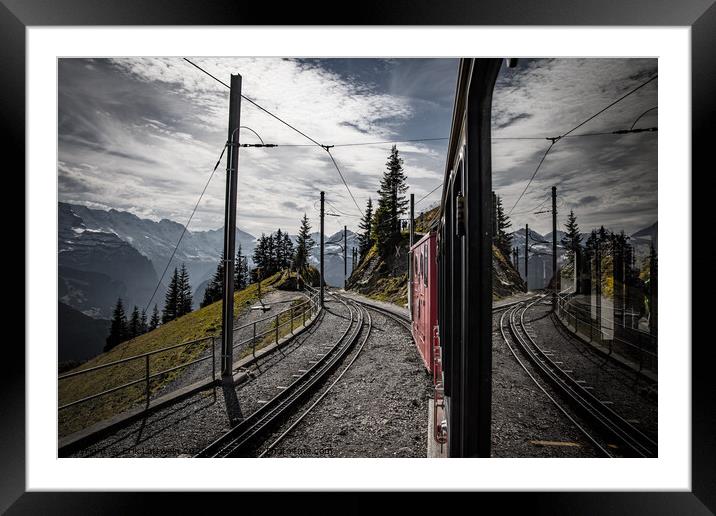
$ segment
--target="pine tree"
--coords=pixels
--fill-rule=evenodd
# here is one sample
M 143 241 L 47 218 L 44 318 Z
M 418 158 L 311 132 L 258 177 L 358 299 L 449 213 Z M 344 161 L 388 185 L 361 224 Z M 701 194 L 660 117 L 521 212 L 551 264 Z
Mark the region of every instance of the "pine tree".
M 311 249 L 315 244 L 315 243 L 311 236 L 311 226 L 305 212 L 301 222 L 301 223 L 297 239 L 297 243 L 295 255 L 295 268 L 300 271 L 305 269 L 308 264 L 308 257 Z
M 257 244 L 254 249 L 253 256 L 253 261 L 256 267 L 257 268 L 266 269 L 268 263 L 267 254 L 267 237 L 263 232 L 261 236 L 258 240 Z
M 148 332 L 148 325 L 147 318 L 146 309 L 143 309 L 141 313 L 140 322 L 140 334 L 143 334 Z
M 574 264 L 574 257 L 578 256 L 581 246 L 582 239 L 576 217 L 571 209 L 567 221 L 565 225 L 566 233 L 561 242 L 566 250 L 566 263 L 573 266 Z
M 106 344 L 103 351 L 108 351 L 127 339 L 127 321 L 122 300 L 118 298 L 116 305 L 114 309 L 110 327 L 110 333 L 106 340 Z
M 494 240 L 495 240 L 495 244 L 505 257 L 509 256 L 512 245 L 512 237 L 508 231 L 511 226 L 511 222 L 509 216 L 505 213 L 501 198 L 495 194 L 494 198 L 495 208 L 495 214 L 494 212 L 496 233 Z
M 290 238 L 288 231 L 283 234 L 282 245 L 281 243 L 283 255 L 285 258 L 283 268 L 287 268 L 291 267 L 291 263 L 293 259 L 294 249 L 293 243 Z
M 234 269 L 234 282 L 235 290 L 241 290 L 245 289 L 248 283 L 248 267 L 246 257 L 242 253 L 242 247 L 239 245 L 235 260 Z
M 373 244 L 372 234 L 373 216 L 373 207 L 372 200 L 370 197 L 367 202 L 366 209 L 359 225 L 360 230 L 362 231 L 359 236 L 359 254 L 361 258 L 367 254 Z
M 177 317 L 179 317 L 189 313 L 192 311 L 193 299 L 188 272 L 184 263 L 183 262 L 179 273 L 178 294 L 177 313 Z
M 277 270 L 283 269 L 286 262 L 286 258 L 283 252 L 283 237 L 284 235 L 280 228 L 279 228 L 275 234 L 274 239 L 273 237 L 274 242 L 275 266 Z
M 202 308 L 222 299 L 223 291 L 223 285 L 225 265 L 224 253 L 222 253 L 214 275 L 207 285 L 205 290 L 203 299 L 200 305 Z
M 400 157 L 396 145 L 391 148 L 391 153 L 386 163 L 386 170 L 380 182 L 378 205 L 375 215 L 375 220 L 373 233 L 375 242 L 377 243 L 380 256 L 384 258 L 393 250 L 400 237 L 400 215 L 405 213 L 408 202 L 404 194 L 407 190 L 406 177 L 402 166 L 404 161 Z
M 148 330 L 151 331 L 155 330 L 160 324 L 160 320 L 158 308 L 156 304 L 155 305 L 153 311 L 152 316 L 149 322 Z
M 127 335 L 128 339 L 133 339 L 141 334 L 141 319 L 139 311 L 137 306 L 135 305 L 132 312 L 129 320 L 128 327 Z
M 177 268 L 175 268 L 165 297 L 165 305 L 163 309 L 162 323 L 166 323 L 173 320 L 178 316 L 177 312 L 179 299 L 179 273 Z

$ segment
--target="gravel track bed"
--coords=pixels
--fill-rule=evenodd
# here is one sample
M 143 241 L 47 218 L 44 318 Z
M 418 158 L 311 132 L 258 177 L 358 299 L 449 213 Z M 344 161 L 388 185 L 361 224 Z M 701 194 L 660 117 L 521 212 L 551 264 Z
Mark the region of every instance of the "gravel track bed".
M 600 456 L 597 449 L 536 385 L 515 359 L 504 341 L 500 332 L 500 318 L 504 311 L 493 314 L 493 335 L 492 432 L 492 457 L 593 457 Z M 516 349 L 520 359 L 550 395 L 559 401 L 559 397 L 547 383 L 538 374 L 526 357 L 519 352 L 510 334 L 506 331 L 510 344 Z M 531 441 L 542 441 L 551 445 L 535 444 Z M 504 325 L 508 324 L 506 316 Z
M 278 386 L 286 387 L 296 380 L 293 375 L 301 374 L 300 370 L 308 370 L 313 364 L 309 362 L 318 360 L 318 355 L 324 355 L 328 350 L 325 346 L 332 346 L 349 326 L 351 321 L 349 309 L 341 303 L 326 298 L 323 320 L 310 335 L 301 334 L 288 345 L 280 351 L 275 352 L 249 369 L 251 379 L 237 388 L 237 395 L 243 414 L 247 415 L 252 413 L 262 405 L 259 401 L 268 401 L 279 393 Z M 350 338 L 350 331 L 346 338 Z
M 403 326 L 391 318 L 369 309 L 373 324 L 369 338 L 354 363 L 326 396 L 277 446 L 268 453 L 268 457 L 426 457 L 428 396 L 431 392 L 431 379 L 426 372 L 410 335 Z M 266 439 L 262 451 L 292 424 L 336 379 L 355 355 L 367 329 L 367 315 L 363 332 L 356 346 L 302 408 Z
M 193 456 L 259 407 L 258 399 L 267 400 L 277 393 L 276 385 L 288 385 L 299 368 L 307 370 L 309 355 L 315 355 L 318 348 L 335 342 L 349 324 L 349 311 L 345 306 L 335 301 L 327 300 L 325 309 L 313 325 L 279 351 L 274 352 L 250 369 L 255 374 L 246 382 L 238 386 L 228 384 L 202 391 L 150 414 L 145 418 L 120 429 L 113 434 L 87 447 L 72 456 L 81 457 L 162 457 Z
M 307 299 L 301 292 L 273 290 L 262 297 L 264 303 L 272 306 L 271 310 L 266 313 L 248 308 L 244 309 L 234 321 L 234 327 L 242 326 L 267 317 L 289 307 L 292 299 Z M 151 395 L 153 399 L 172 392 L 196 382 L 210 378 L 212 374 L 212 360 L 206 360 L 189 366 L 181 371 L 179 376 Z M 235 346 L 242 341 L 253 337 L 253 327 L 248 327 L 234 332 L 233 341 Z M 214 341 L 217 374 L 220 368 L 221 340 L 217 337 Z M 272 323 L 272 319 L 257 323 L 257 333 L 267 330 Z M 251 343 L 244 343 L 233 350 L 235 360 L 245 349 L 249 347 Z M 211 348 L 209 347 L 196 358 L 211 357 Z
M 588 345 L 566 331 L 554 317 L 550 306 L 539 303 L 528 310 L 524 317 L 525 325 L 532 328 L 536 336 L 535 340 L 541 347 L 554 352 L 549 358 L 564 362 L 560 367 L 573 371 L 572 378 L 586 382 L 582 385 L 594 388 L 590 391 L 600 400 L 613 403 L 608 406 L 638 429 L 655 438 L 658 434 L 658 412 L 655 386 L 595 351 Z

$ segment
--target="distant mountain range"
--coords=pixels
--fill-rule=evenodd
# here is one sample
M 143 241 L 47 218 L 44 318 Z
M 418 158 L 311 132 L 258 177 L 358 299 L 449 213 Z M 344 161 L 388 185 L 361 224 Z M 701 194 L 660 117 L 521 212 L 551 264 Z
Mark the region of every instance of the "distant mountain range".
M 129 311 L 134 304 L 142 308 L 147 303 L 169 259 L 184 226 L 171 220 L 163 219 L 158 222 L 140 218 L 126 211 L 93 209 L 78 205 L 59 203 L 58 252 L 59 256 L 60 300 L 88 315 L 95 317 L 109 317 L 117 298 L 122 296 Z M 213 275 L 223 246 L 223 227 L 215 230 L 186 232 L 169 269 L 185 263 L 193 285 L 198 285 Z M 253 251 L 255 237 L 237 228 L 236 243 L 242 245 L 242 252 L 250 256 Z M 165 277 L 152 304 L 162 305 L 167 277 Z
M 134 305 L 143 308 L 151 296 L 179 237 L 184 228 L 182 224 L 166 219 L 155 221 L 144 219 L 126 211 L 93 209 L 85 206 L 60 202 L 58 206 L 58 228 L 59 300 L 86 315 L 97 318 L 109 318 L 118 297 L 122 297 L 128 312 Z M 191 284 L 194 288 L 194 303 L 197 307 L 201 301 L 206 285 L 215 272 L 218 258 L 223 248 L 223 227 L 215 230 L 199 231 L 187 230 L 172 262 L 170 270 L 185 263 L 189 272 Z M 327 236 L 325 273 L 327 283 L 336 286 L 343 286 L 343 231 Z M 249 267 L 257 238 L 247 232 L 237 228 L 236 245 L 241 245 L 243 254 L 249 257 Z M 358 246 L 357 235 L 348 230 L 348 274 L 351 274 L 351 249 Z M 152 303 L 162 307 L 168 277 L 167 273 Z M 317 267 L 319 260 L 319 250 L 317 245 L 310 251 L 309 262 Z M 313 237 L 318 245 L 318 233 L 313 233 Z M 296 243 L 296 235 L 291 235 L 292 240 Z

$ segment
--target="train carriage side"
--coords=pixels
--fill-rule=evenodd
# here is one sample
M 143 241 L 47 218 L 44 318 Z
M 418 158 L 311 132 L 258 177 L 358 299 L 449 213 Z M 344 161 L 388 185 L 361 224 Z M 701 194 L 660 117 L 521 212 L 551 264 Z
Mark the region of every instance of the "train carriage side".
M 412 262 L 413 277 L 411 287 L 411 302 L 412 332 L 414 340 L 425 366 L 429 372 L 433 373 L 435 364 L 433 349 L 433 337 L 437 322 L 437 289 L 436 266 L 436 234 L 432 232 L 426 235 L 410 248 L 410 258 Z
M 448 451 L 449 457 L 489 457 L 491 436 L 492 314 L 491 142 L 491 114 L 492 92 L 503 59 L 461 59 L 441 201 L 440 222 L 437 235 L 438 323 L 442 364 Z

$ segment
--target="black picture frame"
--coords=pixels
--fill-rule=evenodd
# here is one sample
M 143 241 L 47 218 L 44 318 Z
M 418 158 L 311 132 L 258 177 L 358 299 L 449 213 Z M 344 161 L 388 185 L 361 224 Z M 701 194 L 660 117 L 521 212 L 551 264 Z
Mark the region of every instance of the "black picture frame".
M 30 26 L 77 25 L 279 25 L 300 23 L 314 25 L 460 25 L 691 26 L 692 134 L 692 191 L 695 196 L 710 194 L 714 186 L 712 159 L 708 152 L 713 145 L 713 122 L 716 93 L 716 11 L 714 0 L 633 0 L 618 2 L 594 0 L 496 0 L 484 2 L 466 0 L 432 1 L 362 1 L 351 10 L 334 3 L 283 3 L 273 7 L 255 2 L 183 0 L 56 0 L 0 0 L 0 62 L 2 71 L 0 117 L 5 158 L 13 156 L 14 171 L 25 169 L 25 29 Z M 451 507 L 479 507 L 481 503 L 500 504 L 500 512 L 510 512 L 518 507 L 528 508 L 530 514 L 707 514 L 716 512 L 716 407 L 713 342 L 706 331 L 699 337 L 696 326 L 703 328 L 710 309 L 707 303 L 698 303 L 694 292 L 690 301 L 692 308 L 692 492 L 550 493 L 484 493 L 465 506 L 441 496 L 415 496 L 411 499 L 424 513 L 432 507 L 444 511 Z M 0 408 L 0 510 L 13 514 L 84 514 L 148 512 L 158 501 L 163 511 L 187 507 L 185 497 L 177 494 L 119 493 L 27 493 L 25 487 L 25 351 L 20 345 L 10 346 L 6 339 Z M 696 210 L 706 204 L 693 200 L 692 242 L 699 235 L 709 235 L 706 226 L 714 216 Z M 215 511 L 217 501 L 241 502 L 243 511 L 261 507 L 265 497 L 241 495 L 230 497 L 214 495 L 210 508 Z M 342 506 L 351 508 L 342 512 L 370 512 L 375 505 L 355 493 L 339 498 Z M 707 275 L 709 251 L 694 252 L 691 264 L 694 274 Z M 338 498 L 327 497 L 321 503 L 338 502 Z M 693 250 L 684 250 L 685 259 L 691 258 Z M 272 495 L 272 504 L 283 502 Z M 680 345 L 672 341 L 661 345 Z

